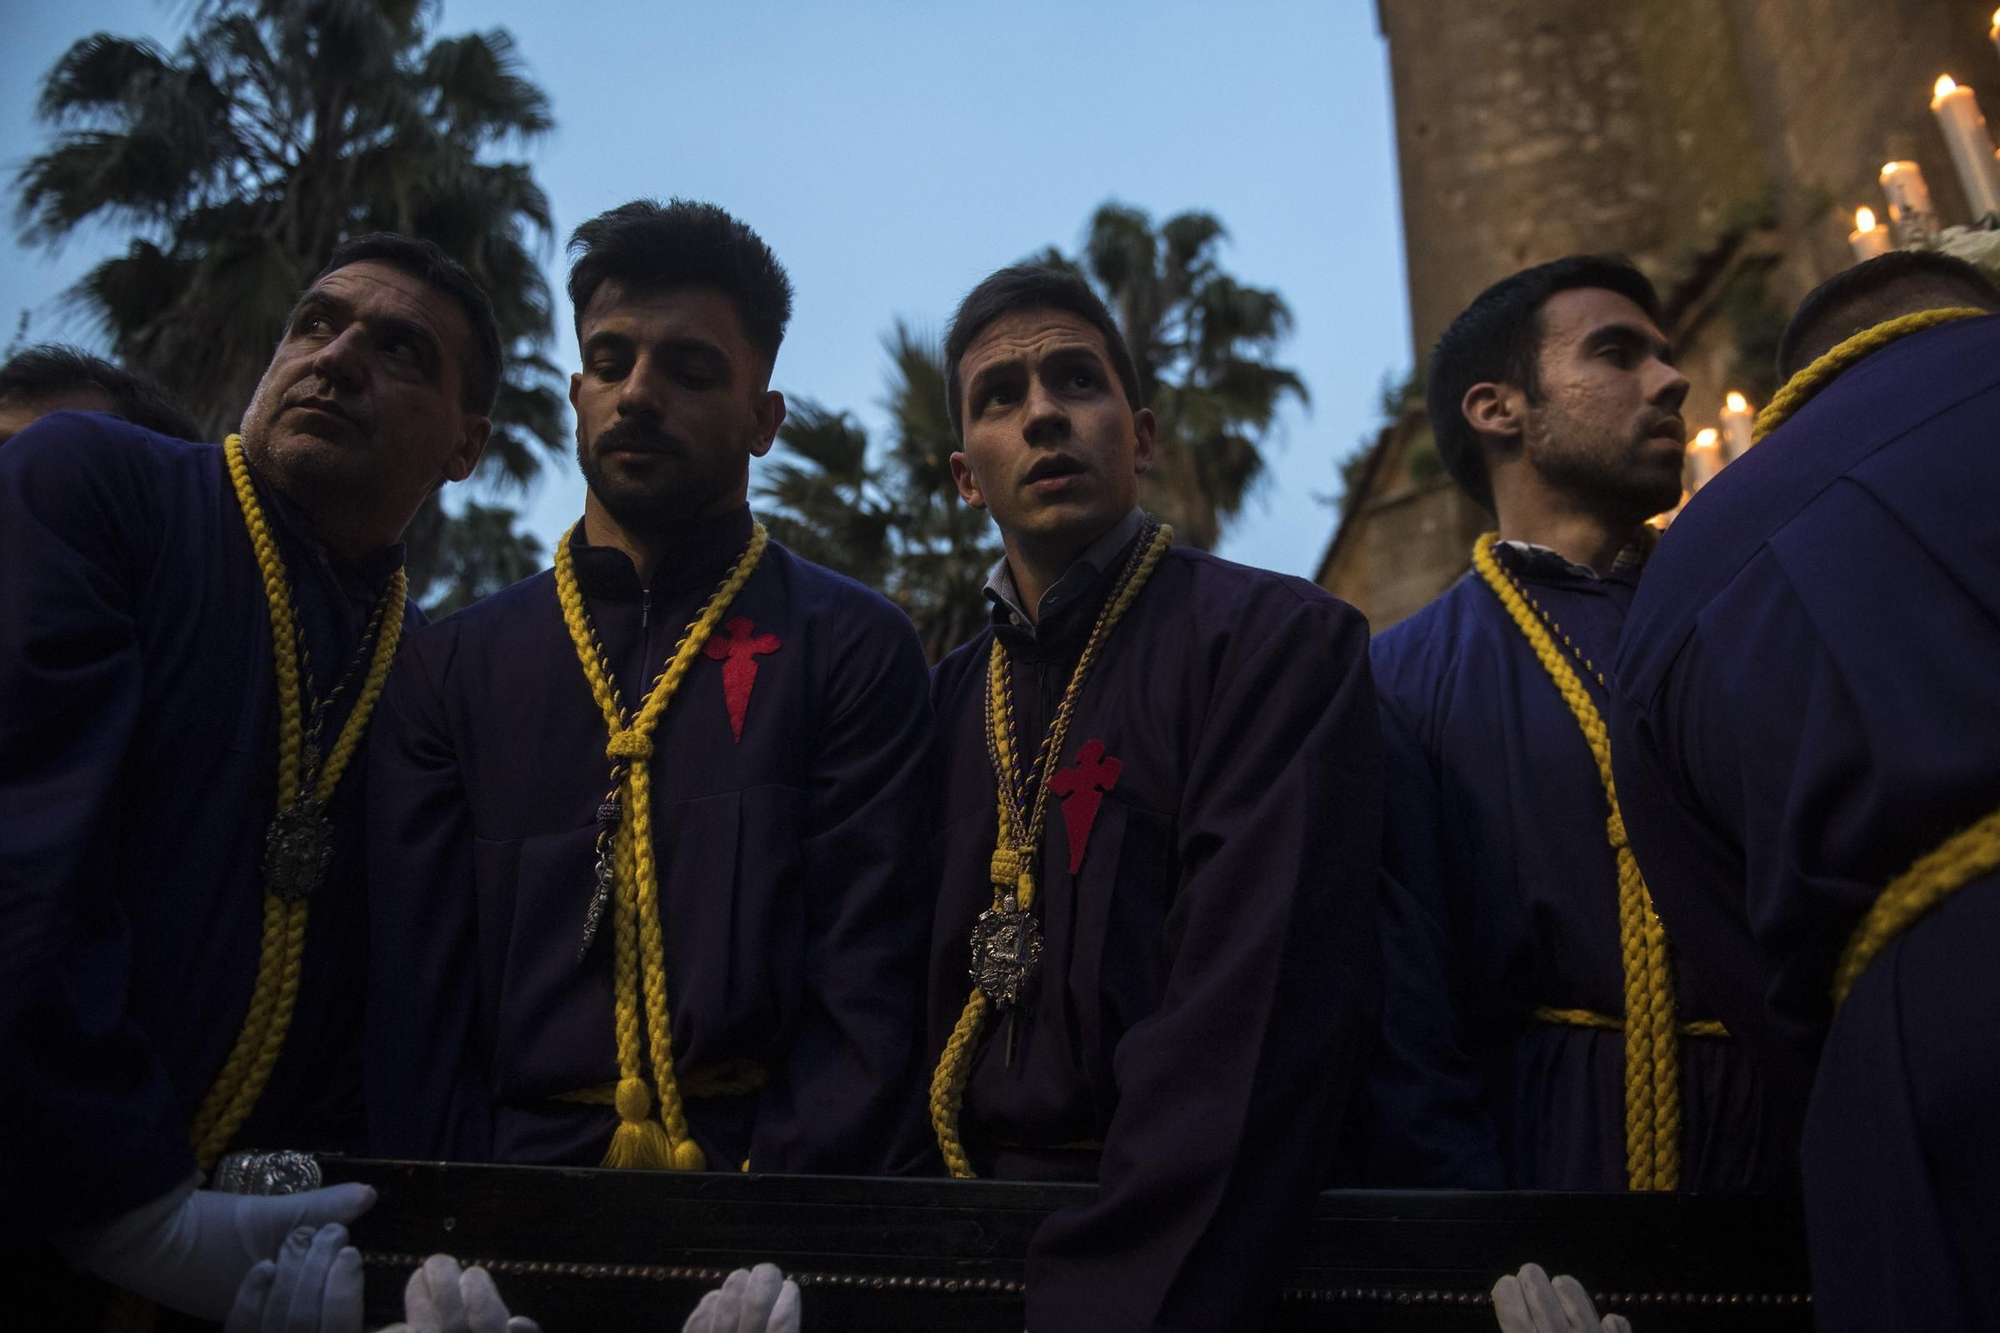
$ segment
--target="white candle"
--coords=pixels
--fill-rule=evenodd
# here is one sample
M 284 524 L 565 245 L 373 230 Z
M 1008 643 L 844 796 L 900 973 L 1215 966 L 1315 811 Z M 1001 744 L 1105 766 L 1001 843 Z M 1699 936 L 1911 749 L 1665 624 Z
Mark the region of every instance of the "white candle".
M 1937 79 L 1931 107 L 1939 123 L 1975 221 L 2000 212 L 2000 166 L 1996 165 L 1993 145 L 1972 88 L 1957 85 L 1948 74 Z
M 1877 223 L 1873 209 L 1862 207 L 1855 211 L 1855 230 L 1849 234 L 1848 241 L 1857 262 L 1864 262 L 1890 252 L 1893 247 L 1887 226 Z
M 1930 239 L 1936 233 L 1936 221 L 1927 187 L 1918 164 L 1913 161 L 1899 160 L 1884 164 L 1879 179 L 1887 201 L 1890 223 L 1896 245 L 1907 245 L 1914 241 Z
M 1717 441 L 1717 431 L 1713 428 L 1703 428 L 1687 446 L 1685 482 L 1688 493 L 1696 493 L 1720 471 L 1723 463 Z
M 2000 9 L 1996 9 L 1991 27 L 1989 31 L 1989 36 L 1996 48 L 1996 52 L 2000 52 Z
M 1737 391 L 1730 391 L 1726 396 L 1725 405 L 1720 415 L 1724 446 L 1723 457 L 1725 462 L 1732 462 L 1747 452 L 1751 445 L 1755 415 L 1743 394 Z

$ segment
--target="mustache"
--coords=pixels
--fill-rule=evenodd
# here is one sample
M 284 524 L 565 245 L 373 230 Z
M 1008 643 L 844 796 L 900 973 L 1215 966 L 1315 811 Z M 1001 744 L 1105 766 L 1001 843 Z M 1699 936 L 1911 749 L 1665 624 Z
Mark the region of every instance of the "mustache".
M 340 417 L 365 430 L 372 424 L 369 414 L 360 401 L 341 395 L 331 382 L 321 379 L 313 379 L 302 383 L 286 393 L 282 401 L 281 410 L 297 407 L 307 407 Z
M 1678 411 L 1650 414 L 1642 424 L 1641 438 L 1651 438 L 1662 435 L 1669 435 L 1685 444 L 1687 439 L 1687 433 L 1684 419 Z
M 680 437 L 649 422 L 635 419 L 619 420 L 598 434 L 591 442 L 591 453 L 596 456 L 617 450 L 666 453 L 687 453 L 689 444 Z

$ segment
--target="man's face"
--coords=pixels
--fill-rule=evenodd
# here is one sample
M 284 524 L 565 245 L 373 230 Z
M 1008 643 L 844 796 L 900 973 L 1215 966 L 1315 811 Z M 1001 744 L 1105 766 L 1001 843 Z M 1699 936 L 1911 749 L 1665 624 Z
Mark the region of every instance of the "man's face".
M 14 397 L 0 400 L 0 445 L 4 443 L 43 417 L 62 411 L 113 413 L 114 406 L 105 394 L 88 388 L 79 388 L 57 391 L 38 398 Z
M 1153 413 L 1133 410 L 1115 373 L 1104 336 L 1088 322 L 1068 312 L 1034 308 L 1005 314 L 982 329 L 960 361 L 964 447 L 950 459 L 960 496 L 971 506 L 988 509 L 1006 537 L 1054 548 L 1081 550 L 1131 510 L 1137 501 L 1138 477 L 1150 467 L 1155 443 Z
M 708 287 L 633 292 L 614 282 L 604 282 L 592 296 L 579 324 L 583 370 L 571 378 L 570 399 L 576 413 L 579 462 L 592 494 L 616 522 L 631 532 L 655 533 L 674 524 L 719 514 L 746 501 L 749 458 L 767 453 L 786 414 L 783 396 L 767 389 L 770 368 L 749 341 L 733 299 Z
M 1598 287 L 1559 292 L 1541 307 L 1540 396 L 1529 404 L 1523 435 L 1524 457 L 1546 484 L 1639 520 L 1672 507 L 1680 498 L 1686 431 L 1679 410 L 1690 385 L 1673 365 L 1665 338 L 1640 307 L 1628 298 Z
M 451 297 L 417 277 L 385 263 L 363 260 L 329 273 L 302 297 L 241 423 L 246 453 L 290 495 L 350 497 L 405 521 L 434 486 L 469 476 L 485 442 L 490 423 L 462 406 L 465 367 L 472 337 L 467 320 Z

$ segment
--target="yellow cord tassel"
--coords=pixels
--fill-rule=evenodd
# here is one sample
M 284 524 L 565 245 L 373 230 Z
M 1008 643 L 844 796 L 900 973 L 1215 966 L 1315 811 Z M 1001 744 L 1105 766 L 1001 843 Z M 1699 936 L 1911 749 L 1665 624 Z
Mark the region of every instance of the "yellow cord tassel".
M 998 831 L 989 869 L 996 909 L 1011 899 L 1019 912 L 1031 910 L 1037 888 L 1031 866 L 1039 852 L 1045 822 L 1049 774 L 1058 763 L 1082 688 L 1114 626 L 1129 608 L 1172 542 L 1172 527 L 1162 525 L 1129 565 L 1097 619 L 1069 681 L 1042 748 L 1032 811 L 1024 816 L 1016 805 L 1018 758 L 1013 738 L 1009 656 L 996 636 L 989 651 L 986 716 L 998 794 Z M 931 1084 L 928 1108 L 944 1162 L 953 1178 L 975 1177 L 958 1129 L 963 1099 L 983 1025 L 992 1005 L 986 994 L 974 986 L 942 1053 Z
M 674 1072 L 652 819 L 651 761 L 653 732 L 684 678 L 758 564 L 769 540 L 765 528 L 755 523 L 750 541 L 739 561 L 686 630 L 635 717 L 629 723 L 577 584 L 570 544 L 574 527 L 558 542 L 554 574 L 559 602 L 582 669 L 609 732 L 606 754 L 619 778 L 620 817 L 612 845 L 613 889 L 614 1033 L 620 1073 L 613 1100 L 619 1119 L 603 1162 L 606 1167 L 702 1171 L 706 1157 L 690 1133 Z M 652 1087 L 647 1085 L 641 1051 L 642 1020 L 645 1045 L 651 1057 Z M 660 1114 L 652 1115 L 656 1089 Z
M 1667 941 L 1626 836 L 1613 779 L 1608 733 L 1593 699 L 1519 588 L 1499 565 L 1493 551 L 1498 535 L 1488 532 L 1474 545 L 1474 566 L 1502 603 L 1573 714 L 1592 753 L 1608 804 L 1607 837 L 1616 857 L 1625 1009 L 1625 1119 L 1628 1186 L 1635 1191 L 1678 1189 L 1680 1124 L 1677 1026 L 1673 978 Z
M 262 904 L 263 925 L 258 966 L 246 1020 L 216 1080 L 198 1110 L 190 1132 L 201 1169 L 211 1168 L 255 1105 L 282 1050 L 300 984 L 309 899 L 286 901 L 267 891 Z M 304 752 L 304 708 L 297 654 L 296 617 L 284 561 L 258 502 L 240 437 L 231 435 L 224 446 L 226 464 L 262 576 L 271 628 L 279 710 L 278 811 L 298 805 Z M 324 809 L 357 749 L 384 684 L 399 643 L 407 591 L 407 573 L 400 568 L 393 574 L 379 612 L 376 640 L 362 689 L 315 781 L 310 797 Z
M 1774 431 L 1850 366 L 1897 340 L 1948 322 L 1987 315 L 1991 312 L 1965 307 L 1948 307 L 1917 312 L 1891 319 L 1851 336 L 1794 374 L 1758 415 L 1753 425 L 1753 445 Z

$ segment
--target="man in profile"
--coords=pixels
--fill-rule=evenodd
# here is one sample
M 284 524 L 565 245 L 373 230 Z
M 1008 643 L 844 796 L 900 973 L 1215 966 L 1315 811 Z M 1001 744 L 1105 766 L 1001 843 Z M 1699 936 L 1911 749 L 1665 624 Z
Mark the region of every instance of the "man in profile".
M 1385 1037 L 1369 1084 L 1366 1180 L 1382 1187 L 1587 1190 L 1752 1188 L 1790 1179 L 1790 1140 L 1776 1131 L 1749 1063 L 1675 964 L 1616 816 L 1601 718 L 1623 623 L 1654 544 L 1648 520 L 1681 496 L 1686 378 L 1675 368 L 1651 283 L 1622 259 L 1575 255 L 1521 271 L 1487 288 L 1444 332 L 1429 363 L 1428 406 L 1438 453 L 1462 491 L 1497 517 L 1498 532 L 1479 539 L 1472 572 L 1372 644 L 1387 773 L 1380 929 L 1384 945 Z
M 1374 985 L 1371 919 L 1379 808 L 1375 716 L 1361 615 L 1310 584 L 1182 548 L 1137 506 L 1138 477 L 1152 462 L 1156 430 L 1126 344 L 1100 299 L 1074 274 L 1027 265 L 995 272 L 961 302 L 946 342 L 947 399 L 963 446 L 950 460 L 961 498 L 993 515 L 1007 550 L 987 586 L 990 625 L 936 667 L 938 829 L 930 1008 L 933 1125 L 954 1176 L 1097 1182 L 1096 1202 L 1052 1215 L 1037 1232 L 1027 1258 L 1027 1324 L 1037 1332 L 1257 1328 L 1327 1171 L 1367 1039 Z
M 900 1165 L 919 1106 L 922 960 L 928 898 L 920 870 L 921 770 L 929 735 L 922 653 L 909 619 L 879 595 L 770 543 L 746 506 L 750 460 L 769 450 L 786 408 L 769 381 L 791 307 L 791 285 L 773 253 L 746 225 L 710 204 L 635 201 L 582 224 L 573 238 L 570 285 L 582 366 L 570 379 L 586 504 L 548 570 L 414 635 L 386 693 L 371 783 L 370 1139 L 380 1155 L 536 1164 L 866 1174 Z
M 502 357 L 491 305 L 463 270 L 431 243 L 381 234 L 343 243 L 296 305 L 241 426 L 224 447 L 175 439 L 105 415 L 58 411 L 0 447 L 0 977 L 0 1064 L 12 1084 L 0 1107 L 0 1187 L 10 1230 L 53 1241 L 73 1262 L 115 1284 L 208 1320 L 224 1317 L 241 1278 L 297 1225 L 352 1220 L 373 1197 L 362 1185 L 257 1199 L 197 1187 L 231 1145 L 352 1150 L 360 1145 L 359 1096 L 342 1081 L 357 1065 L 364 936 L 360 867 L 361 753 L 376 694 L 402 629 L 422 618 L 406 601 L 400 534 L 436 486 L 468 477 L 487 439 Z
M 1687 968 L 1761 1064 L 1780 1110 L 1803 1128 L 1802 1159 L 1817 1325 L 1831 1333 L 1878 1329 L 1966 1330 L 2000 1328 L 2000 1142 L 1992 1130 L 2000 1093 L 2000 989 L 1990 979 L 2000 930 L 2000 528 L 2000 295 L 1978 270 L 1937 254 L 1890 254 L 1837 275 L 1805 300 L 1780 343 L 1787 383 L 1757 422 L 1762 441 L 1692 499 L 1663 543 L 1619 645 L 1612 750 L 1628 827 Z

